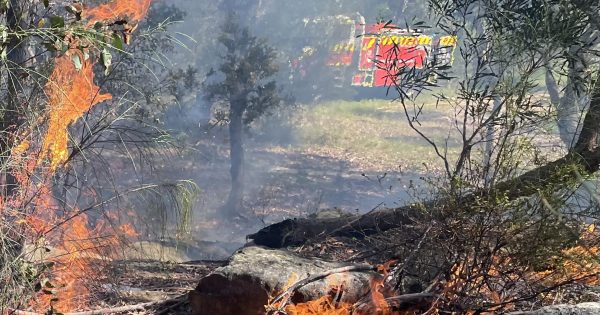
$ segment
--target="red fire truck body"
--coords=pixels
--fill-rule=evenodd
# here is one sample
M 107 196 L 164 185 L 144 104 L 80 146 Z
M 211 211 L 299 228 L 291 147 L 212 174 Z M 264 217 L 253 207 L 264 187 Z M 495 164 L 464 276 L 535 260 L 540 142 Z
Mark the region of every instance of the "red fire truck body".
M 344 20 L 350 28 L 349 34 L 339 34 L 348 40 L 338 42 L 331 47 L 325 63 L 329 67 L 347 70 L 351 73 L 351 80 L 344 78 L 348 84 L 360 87 L 384 87 L 392 85 L 395 79 L 393 73 L 398 73 L 399 68 L 407 67 L 417 69 L 422 69 L 426 67 L 447 67 L 452 65 L 454 52 L 458 39 L 454 36 L 443 36 L 436 38 L 434 36 L 426 35 L 417 30 L 408 30 L 399 28 L 394 25 L 381 23 L 373 24 L 365 24 L 362 17 L 358 23 L 348 18 Z

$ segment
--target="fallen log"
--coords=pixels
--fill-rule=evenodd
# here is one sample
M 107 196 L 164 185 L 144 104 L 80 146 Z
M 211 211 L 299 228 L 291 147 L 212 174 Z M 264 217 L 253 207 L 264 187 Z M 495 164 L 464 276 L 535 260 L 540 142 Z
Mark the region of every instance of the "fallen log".
M 315 300 L 328 294 L 335 288 L 339 289 L 340 302 L 354 304 L 368 293 L 370 279 L 380 275 L 368 268 L 350 268 L 356 265 L 328 262 L 318 259 L 306 259 L 284 250 L 272 250 L 254 246 L 244 248 L 233 254 L 226 266 L 217 269 L 209 275 L 201 279 L 197 287 L 188 294 L 190 305 L 196 314 L 266 314 L 265 306 L 269 304 L 270 299 L 283 292 L 299 280 L 310 278 L 320 274 L 325 274 L 334 269 L 350 267 L 342 270 L 353 270 L 336 277 L 335 283 L 330 283 L 327 278 L 313 279 L 294 289 L 288 301 L 295 304 Z
M 344 216 L 337 218 L 304 218 L 288 219 L 283 221 L 266 227 L 253 234 L 246 236 L 250 239 L 257 245 L 273 248 L 283 248 L 289 246 L 294 246 L 301 245 L 312 239 L 322 236 L 362 237 L 371 235 L 394 228 L 402 227 L 404 225 L 413 223 L 415 218 L 419 215 L 414 206 L 407 206 L 398 208 L 377 210 L 361 216 L 353 215 Z

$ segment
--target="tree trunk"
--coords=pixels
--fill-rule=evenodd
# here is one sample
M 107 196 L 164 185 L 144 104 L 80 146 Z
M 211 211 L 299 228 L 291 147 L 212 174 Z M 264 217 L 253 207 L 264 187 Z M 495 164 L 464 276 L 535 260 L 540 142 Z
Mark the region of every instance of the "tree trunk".
M 504 63 L 491 62 L 495 59 L 494 50 L 490 49 L 491 43 L 490 35 L 486 29 L 482 17 L 487 9 L 484 5 L 480 4 L 473 10 L 474 18 L 474 30 L 477 35 L 482 38 L 482 43 L 477 42 L 478 58 L 474 58 L 473 63 L 482 65 L 487 70 L 479 72 L 484 72 L 488 71 L 496 75 L 483 77 L 479 80 L 486 84 L 489 91 L 494 91 L 497 87 L 501 76 L 506 66 Z M 497 130 L 496 123 L 497 117 L 501 114 L 503 103 L 498 96 L 494 96 L 493 101 L 492 108 L 489 112 L 488 123 L 484 128 L 484 150 L 482 164 L 484 168 L 483 178 L 486 188 L 489 188 L 493 183 L 494 174 L 496 173 L 494 161 L 494 149 L 497 144 Z
M 243 116 L 244 108 L 240 103 L 232 102 L 231 106 L 229 127 L 230 145 L 230 161 L 231 165 L 230 169 L 231 181 L 231 190 L 226 203 L 223 208 L 223 215 L 230 217 L 239 215 L 243 208 L 244 180 L 244 159 L 243 136 Z
M 573 60 L 569 60 L 569 69 L 567 81 L 564 94 L 556 108 L 557 114 L 557 123 L 560 135 L 562 141 L 568 148 L 572 147 L 577 139 L 577 135 L 581 120 L 581 113 L 586 105 L 584 99 L 585 93 L 583 87 L 577 82 L 582 79 L 582 73 L 585 67 L 580 59 L 584 57 L 572 49 L 569 50 L 578 57 Z
M 556 107 L 559 105 L 560 101 L 560 97 L 559 88 L 555 78 L 552 72 L 552 68 L 550 64 L 546 63 L 545 68 L 545 82 L 546 86 L 550 99 L 551 104 Z

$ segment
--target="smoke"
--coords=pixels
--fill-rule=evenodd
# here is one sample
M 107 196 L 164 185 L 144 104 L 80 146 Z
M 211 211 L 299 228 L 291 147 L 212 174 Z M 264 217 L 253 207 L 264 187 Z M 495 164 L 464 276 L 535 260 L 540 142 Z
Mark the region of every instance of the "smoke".
M 218 68 L 222 52 L 217 40 L 221 26 L 230 12 L 235 12 L 241 23 L 248 26 L 253 34 L 266 39 L 269 44 L 277 49 L 280 71 L 276 79 L 284 94 L 292 94 L 298 101 L 296 105 L 286 105 L 263 117 L 250 126 L 245 135 L 245 203 L 247 220 L 216 220 L 218 209 L 225 202 L 231 185 L 229 177 L 229 151 L 227 122 L 219 120 L 218 110 L 204 99 L 202 88 L 198 86 L 179 102 L 173 101 L 160 119 L 162 125 L 178 142 L 182 150 L 155 167 L 151 177 L 166 180 L 188 179 L 194 181 L 202 191 L 200 201 L 195 205 L 192 227 L 193 238 L 206 241 L 243 242 L 245 235 L 265 225 L 285 218 L 310 215 L 324 209 L 340 208 L 345 211 L 364 213 L 377 207 L 396 206 L 408 200 L 418 181 L 420 171 L 407 171 L 389 163 L 380 168 L 355 161 L 358 154 L 350 154 L 343 148 L 330 147 L 309 141 L 302 135 L 303 120 L 327 101 L 353 100 L 365 95 L 385 98 L 385 90 L 358 91 L 350 86 L 350 77 L 331 68 L 315 65 L 299 70 L 293 66 L 298 60 L 314 58 L 316 63 L 329 53 L 328 48 L 337 41 L 352 39 L 352 25 L 326 22 L 332 19 L 359 19 L 359 12 L 368 23 L 426 12 L 421 8 L 410 7 L 403 1 L 358 1 L 226 0 L 219 1 L 199 0 L 176 0 L 168 3 L 186 13 L 183 19 L 171 27 L 170 32 L 185 43 L 185 47 L 178 47 L 169 57 L 174 67 L 184 68 L 190 65 L 198 70 L 197 79 L 202 82 L 209 70 Z

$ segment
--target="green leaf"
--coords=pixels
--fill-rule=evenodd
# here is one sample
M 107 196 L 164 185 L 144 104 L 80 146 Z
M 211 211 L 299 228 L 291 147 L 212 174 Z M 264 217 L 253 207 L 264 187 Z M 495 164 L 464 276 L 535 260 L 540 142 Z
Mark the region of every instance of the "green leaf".
M 63 17 L 57 16 L 51 16 L 50 19 L 51 27 L 54 28 L 64 28 L 65 26 L 65 21 Z
M 44 3 L 45 8 L 48 8 L 50 4 L 49 1 L 50 0 L 43 0 L 43 5 Z
M 118 49 L 119 50 L 123 50 L 123 46 L 124 48 L 122 37 L 117 34 L 113 34 L 112 39 L 112 46 Z
M 0 0 L 0 12 L 2 13 L 6 12 L 6 11 L 10 6 L 10 2 L 7 0 Z
M 69 50 L 69 45 L 67 43 L 63 42 L 62 41 L 60 45 L 61 49 L 61 53 L 64 54 Z

